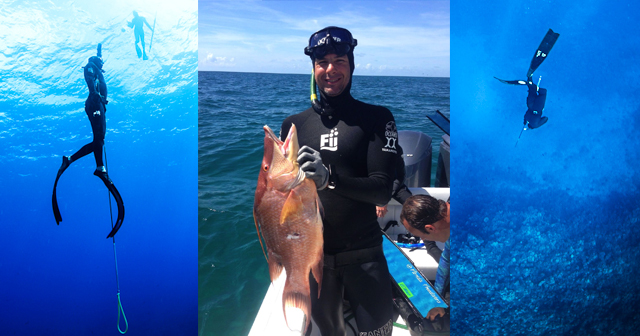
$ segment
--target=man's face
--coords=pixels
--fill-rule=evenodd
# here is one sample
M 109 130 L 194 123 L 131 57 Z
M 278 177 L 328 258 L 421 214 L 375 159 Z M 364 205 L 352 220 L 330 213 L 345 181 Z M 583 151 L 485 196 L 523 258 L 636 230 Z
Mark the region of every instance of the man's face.
M 315 80 L 320 90 L 329 96 L 337 96 L 343 92 L 350 80 L 350 69 L 349 60 L 347 55 L 339 56 L 339 57 L 335 54 L 328 54 L 322 59 L 316 59 L 314 63 Z

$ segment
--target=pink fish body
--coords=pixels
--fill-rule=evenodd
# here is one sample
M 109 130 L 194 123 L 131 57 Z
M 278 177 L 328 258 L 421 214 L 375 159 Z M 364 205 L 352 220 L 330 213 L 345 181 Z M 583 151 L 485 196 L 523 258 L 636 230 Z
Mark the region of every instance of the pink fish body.
M 264 146 L 264 154 L 254 201 L 254 217 L 259 237 L 261 230 L 267 249 L 270 278 L 272 282 L 276 280 L 284 267 L 287 276 L 283 294 L 283 308 L 286 320 L 286 307 L 295 307 L 301 309 L 306 315 L 305 332 L 308 327 L 311 316 L 311 306 L 309 280 L 309 272 L 311 271 L 320 289 L 322 281 L 323 255 L 323 243 L 321 205 L 317 194 L 315 182 L 306 178 L 297 163 L 298 144 L 296 128 L 293 124 L 284 142 L 279 140 L 268 126 L 264 126 L 265 133 Z

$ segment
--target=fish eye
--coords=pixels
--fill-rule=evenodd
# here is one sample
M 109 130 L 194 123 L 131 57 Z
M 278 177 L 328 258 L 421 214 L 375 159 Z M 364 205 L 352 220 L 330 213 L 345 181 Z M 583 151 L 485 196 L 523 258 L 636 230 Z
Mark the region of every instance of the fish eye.
M 268 171 L 269 167 L 269 165 L 265 164 L 263 167 L 263 169 L 265 172 Z

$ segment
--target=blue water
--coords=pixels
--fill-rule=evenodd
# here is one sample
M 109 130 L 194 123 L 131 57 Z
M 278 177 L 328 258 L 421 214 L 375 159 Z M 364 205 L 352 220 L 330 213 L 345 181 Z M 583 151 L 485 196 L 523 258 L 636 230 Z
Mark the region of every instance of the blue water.
M 268 125 L 277 132 L 283 120 L 289 115 L 301 112 L 309 107 L 309 75 L 268 74 L 213 72 L 199 72 L 199 204 L 198 209 L 199 241 L 199 335 L 247 335 L 269 285 L 268 268 L 259 244 L 252 215 L 254 193 L 263 152 L 263 125 Z M 375 77 L 354 76 L 352 95 L 366 102 L 388 107 L 394 115 L 399 130 L 417 130 L 432 135 L 435 151 L 443 133 L 424 116 L 438 109 L 449 117 L 449 78 Z M 438 154 L 437 150 L 434 154 L 434 163 Z
M 451 105 L 457 116 L 452 123 L 452 132 L 458 135 L 457 145 L 451 152 L 451 193 L 456 207 L 452 211 L 452 335 L 633 335 L 640 324 L 637 315 L 640 293 L 638 284 L 640 253 L 637 247 L 640 241 L 639 178 L 636 168 L 640 165 L 638 128 L 640 120 L 640 69 L 639 65 L 640 35 L 636 34 L 639 5 L 632 3 L 614 3 L 597 0 L 583 2 L 501 1 L 487 5 L 468 1 L 462 6 L 452 4 L 451 30 L 452 68 Z M 544 113 L 550 121 L 540 129 L 525 131 L 515 148 L 525 109 L 526 88 L 502 84 L 492 77 L 523 80 L 534 52 L 549 27 L 560 34 L 558 42 L 533 77 L 542 76 L 541 86 L 549 89 Z
M 91 129 L 83 108 L 87 92 L 82 70 L 89 56 L 95 55 L 97 42 L 102 43 L 108 89 L 106 149 L 110 176 L 122 195 L 126 209 L 124 223 L 116 236 L 117 256 L 121 299 L 129 324 L 127 335 L 194 335 L 197 329 L 196 169 L 197 119 L 197 2 L 183 1 L 176 5 L 143 1 L 104 3 L 50 1 L 24 4 L 20 2 L 6 3 L 0 9 L 0 164 L 0 224 L 0 264 L 2 283 L 0 323 L 3 335 L 117 335 L 117 288 L 112 239 L 104 239 L 111 229 L 107 189 L 92 173 L 96 164 L 91 154 L 69 166 L 58 185 L 58 198 L 63 221 L 56 226 L 51 206 L 51 190 L 63 155 L 70 155 L 91 140 Z M 135 8 L 152 24 L 156 20 L 152 49 L 147 62 L 136 57 L 132 30 L 124 29 Z M 147 49 L 151 41 L 150 32 L 146 27 Z

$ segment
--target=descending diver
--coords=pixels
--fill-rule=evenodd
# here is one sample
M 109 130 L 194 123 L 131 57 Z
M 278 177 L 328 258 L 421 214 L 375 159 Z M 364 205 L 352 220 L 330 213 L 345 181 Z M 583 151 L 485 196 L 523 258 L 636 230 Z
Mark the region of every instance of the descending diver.
M 547 122 L 548 118 L 546 116 L 542 118 L 542 114 L 544 107 L 546 99 L 546 94 L 547 90 L 544 88 L 540 88 L 538 85 L 534 84 L 531 78 L 528 78 L 527 83 L 528 89 L 527 106 L 528 108 L 524 116 L 524 126 L 526 130 L 527 126 L 530 129 L 538 128 Z
M 529 68 L 527 72 L 527 80 L 504 80 L 494 77 L 505 84 L 518 85 L 527 85 L 528 89 L 527 106 L 528 108 L 524 116 L 524 126 L 523 130 L 528 128 L 532 129 L 540 127 L 548 121 L 548 118 L 541 115 L 543 111 L 546 99 L 547 90 L 539 87 L 539 80 L 537 86 L 532 79 L 533 74 L 546 58 L 560 35 L 549 29 L 535 53 L 532 60 Z
M 93 174 L 100 178 L 116 200 L 118 211 L 117 221 L 112 230 L 107 238 L 113 237 L 120 227 L 124 217 L 124 208 L 122 199 L 118 191 L 108 175 L 104 165 L 102 156 L 106 129 L 106 121 L 107 87 L 103 75 L 104 70 L 102 70 L 103 65 L 101 44 L 98 44 L 97 51 L 97 56 L 90 57 L 87 64 L 84 68 L 84 78 L 87 84 L 89 91 L 89 95 L 85 103 L 85 111 L 91 124 L 93 136 L 93 141 L 85 145 L 72 156 L 62 156 L 62 164 L 58 172 L 54 185 L 52 200 L 52 204 L 57 224 L 59 224 L 62 220 L 58 206 L 56 191 L 58 180 L 71 163 L 93 152 L 97 167 Z
M 143 25 L 147 24 L 146 25 L 149 29 L 153 31 L 153 28 L 149 24 L 146 19 L 146 18 L 138 15 L 137 11 L 133 11 L 134 18 L 128 24 L 129 27 L 134 29 L 134 34 L 136 39 L 135 44 L 136 51 L 139 58 L 142 57 L 144 61 L 148 59 L 146 54 L 145 47 L 144 32 Z M 138 42 L 141 42 L 142 50 L 141 52 L 139 45 L 138 47 Z

